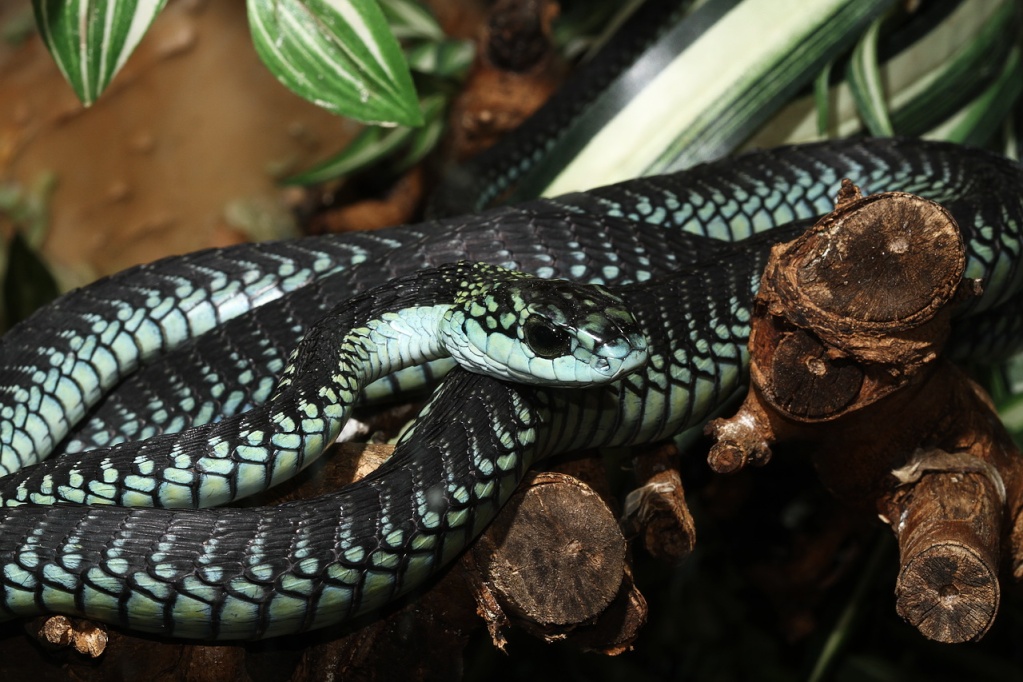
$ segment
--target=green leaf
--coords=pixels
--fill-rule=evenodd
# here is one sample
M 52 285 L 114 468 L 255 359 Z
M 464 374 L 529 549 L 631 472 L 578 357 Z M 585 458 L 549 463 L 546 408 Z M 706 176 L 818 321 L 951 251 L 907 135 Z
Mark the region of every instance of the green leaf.
M 517 184 L 510 198 L 518 200 L 538 195 L 552 196 L 642 175 L 670 172 L 729 153 L 802 88 L 811 83 L 823 66 L 845 52 L 865 29 L 894 3 L 890 0 L 806 0 L 800 3 L 765 0 L 705 2 L 668 30 L 624 72 L 541 153 L 530 158 L 543 162 L 513 170 Z
M 283 184 L 294 185 L 309 185 L 334 179 L 363 169 L 380 161 L 397 150 L 411 135 L 411 129 L 406 127 L 387 129 L 371 127 L 362 130 L 351 143 L 338 154 L 303 172 L 285 179 Z
M 898 135 L 920 136 L 954 115 L 993 83 L 1001 74 L 1019 34 L 1020 23 L 1015 17 L 1018 0 L 1006 0 L 993 8 L 988 17 L 976 27 L 964 26 L 959 16 L 951 16 L 945 21 L 956 30 L 957 36 L 972 36 L 933 67 L 917 75 L 910 84 L 900 88 L 897 83 L 886 80 L 892 95 L 890 102 L 892 127 Z M 989 7 L 967 8 L 973 18 Z
M 376 124 L 417 126 L 423 123 L 408 66 L 376 0 L 247 0 L 250 27 L 257 53 L 275 76 L 298 95 L 337 114 Z
M 1019 20 L 1012 15 L 1019 0 L 1004 0 L 1000 3 L 960 3 L 950 13 L 936 5 L 929 9 L 935 16 L 919 16 L 920 28 L 910 25 L 895 29 L 884 39 L 886 44 L 878 50 L 886 56 L 881 70 L 892 127 L 898 135 L 919 136 L 925 134 L 959 111 L 994 81 L 1004 66 L 1009 50 L 1019 31 Z M 743 145 L 749 148 L 761 148 L 821 139 L 813 95 L 796 98 Z M 829 120 L 828 135 L 841 137 L 864 133 L 863 121 L 848 83 L 843 77 L 842 82 L 830 84 L 828 98 Z
M 942 139 L 968 145 L 979 146 L 987 144 L 990 139 L 999 132 L 1001 123 L 1011 112 L 1023 92 L 1023 59 L 1019 48 L 1013 48 L 1006 59 L 1003 69 L 998 78 L 978 96 L 954 116 L 924 136 L 933 139 Z
M 84 105 L 91 105 L 122 67 L 167 0 L 32 0 L 40 35 L 62 73 Z
M 411 69 L 420 73 L 446 78 L 462 79 L 471 65 L 475 55 L 475 47 L 472 41 L 456 40 L 443 40 L 441 41 L 430 41 L 411 47 L 405 52 Z
M 414 131 L 406 151 L 396 166 L 396 170 L 400 171 L 415 165 L 436 147 L 445 129 L 446 121 L 444 116 L 447 102 L 446 98 L 440 95 L 434 95 L 423 99 L 422 109 L 426 124 Z
M 431 13 L 424 7 L 418 3 L 410 0 L 380 0 L 380 6 L 388 22 L 393 33 L 397 39 L 423 39 L 439 41 L 445 38 L 443 30 Z
M 817 114 L 817 133 L 822 136 L 827 135 L 829 127 L 829 110 L 830 90 L 829 85 L 831 70 L 834 62 L 829 61 L 822 70 L 814 82 L 814 94 L 815 106 Z
M 881 82 L 881 74 L 877 59 L 877 45 L 881 22 L 880 18 L 873 22 L 855 48 L 847 77 L 852 93 L 863 121 L 872 135 L 879 136 L 893 136 L 893 131 Z
M 818 682 L 826 678 L 826 674 L 833 665 L 837 656 L 855 632 L 854 623 L 862 617 L 867 595 L 872 584 L 876 581 L 889 552 L 890 539 L 882 533 L 875 533 L 874 547 L 866 561 L 866 565 L 862 568 L 854 589 L 850 595 L 842 612 L 830 631 L 824 644 L 821 648 L 813 669 L 808 679 L 812 682 Z
M 438 94 L 423 99 L 421 107 L 426 124 L 419 128 L 398 127 L 389 129 L 374 127 L 365 128 L 340 153 L 301 173 L 283 180 L 286 185 L 308 185 L 331 180 L 363 170 L 388 158 L 404 146 L 408 145 L 409 149 L 398 165 L 399 169 L 414 164 L 435 145 L 440 133 L 436 128 L 443 128 L 442 113 L 446 99 Z M 418 152 L 432 137 L 432 142 L 424 151 Z

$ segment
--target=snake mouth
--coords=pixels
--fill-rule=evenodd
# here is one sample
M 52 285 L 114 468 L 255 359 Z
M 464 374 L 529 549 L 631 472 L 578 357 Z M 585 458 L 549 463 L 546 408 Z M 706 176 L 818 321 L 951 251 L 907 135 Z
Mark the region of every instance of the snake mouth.
M 630 339 L 629 344 L 606 345 L 591 357 L 589 364 L 592 371 L 610 380 L 615 380 L 644 366 L 649 358 L 645 336 L 638 339 Z

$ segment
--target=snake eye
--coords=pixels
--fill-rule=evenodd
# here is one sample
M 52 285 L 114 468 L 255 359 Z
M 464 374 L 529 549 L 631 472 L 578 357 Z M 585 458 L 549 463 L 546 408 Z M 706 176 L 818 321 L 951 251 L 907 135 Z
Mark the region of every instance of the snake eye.
M 571 349 L 571 339 L 569 333 L 563 329 L 558 328 L 548 321 L 538 315 L 534 314 L 528 317 L 524 324 L 524 333 L 525 341 L 537 356 L 547 359 L 552 359 L 562 355 L 567 355 Z

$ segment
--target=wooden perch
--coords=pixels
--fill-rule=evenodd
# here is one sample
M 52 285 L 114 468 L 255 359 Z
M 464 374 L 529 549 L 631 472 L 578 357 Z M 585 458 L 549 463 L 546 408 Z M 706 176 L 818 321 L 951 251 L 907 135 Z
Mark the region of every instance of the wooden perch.
M 533 475 L 509 502 L 504 511 L 473 546 L 472 554 L 480 581 L 476 591 L 486 595 L 479 603 L 496 645 L 503 648 L 503 640 L 494 626 L 511 622 L 546 641 L 570 639 L 583 648 L 613 654 L 628 649 L 646 618 L 645 602 L 632 583 L 626 557 L 626 542 L 606 501 L 580 479 L 557 471 Z
M 626 545 L 613 514 L 595 492 L 579 480 L 563 474 L 553 472 L 536 474 L 511 502 L 511 513 L 502 514 L 474 546 L 474 552 L 482 570 L 482 578 L 499 597 L 506 609 L 523 619 L 529 628 L 548 639 L 562 639 L 562 627 L 594 619 L 608 606 L 617 593 L 623 577 Z
M 775 247 L 761 282 L 750 338 L 752 388 L 735 418 L 709 423 L 707 431 L 718 440 L 708 457 L 712 468 L 724 472 L 768 461 L 773 444 L 791 442 L 810 454 L 824 483 L 843 501 L 878 511 L 899 539 L 901 568 L 896 589 L 898 612 L 926 636 L 945 643 L 976 640 L 989 630 L 998 608 L 1002 539 L 1019 516 L 1021 493 L 1020 458 L 987 399 L 976 385 L 940 356 L 956 301 L 979 292 L 975 281 L 962 281 L 966 256 L 957 226 L 946 209 L 910 194 L 896 193 L 860 197 L 858 189 L 846 180 L 834 211 L 795 241 Z M 1020 566 L 1019 533 L 1010 542 L 1015 566 Z
M 696 538 L 695 523 L 687 505 L 679 469 L 679 455 L 677 447 L 672 443 L 641 449 L 632 457 L 636 477 L 640 485 L 627 496 L 621 524 L 628 534 L 640 537 L 646 549 L 653 557 L 673 563 L 679 563 L 687 557 L 695 545 Z
M 999 589 L 997 574 L 1004 493 L 998 472 L 985 462 L 965 453 L 954 455 L 940 451 L 920 450 L 906 467 L 896 472 L 896 477 L 911 476 L 886 501 L 887 519 L 897 519 L 896 533 L 899 539 L 901 569 L 896 588 L 897 612 L 931 639 L 947 642 L 977 639 L 989 629 L 997 612 Z

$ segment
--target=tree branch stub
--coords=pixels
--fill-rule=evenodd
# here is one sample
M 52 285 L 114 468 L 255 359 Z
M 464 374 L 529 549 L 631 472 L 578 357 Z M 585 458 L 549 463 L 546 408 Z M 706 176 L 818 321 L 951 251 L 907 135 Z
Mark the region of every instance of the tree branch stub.
M 823 481 L 841 499 L 858 507 L 873 508 L 891 525 L 899 541 L 901 567 L 896 589 L 897 611 L 927 637 L 948 643 L 975 640 L 986 634 L 997 612 L 1000 594 L 997 576 L 1006 519 L 1017 519 L 1021 495 L 1020 458 L 981 390 L 939 354 L 948 336 L 954 303 L 980 290 L 975 281 L 962 281 L 966 255 L 958 228 L 946 209 L 908 193 L 889 193 L 864 197 L 846 180 L 834 211 L 793 242 L 775 246 L 761 282 L 750 334 L 751 388 L 736 417 L 712 422 L 707 431 L 718 439 L 708 459 L 715 470 L 732 470 L 769 459 L 772 445 L 787 442 L 810 454 Z M 1017 539 L 1012 540 L 1012 555 L 1021 557 Z

